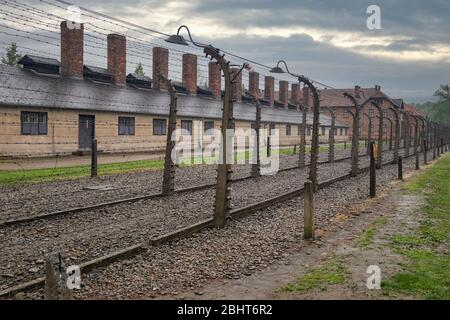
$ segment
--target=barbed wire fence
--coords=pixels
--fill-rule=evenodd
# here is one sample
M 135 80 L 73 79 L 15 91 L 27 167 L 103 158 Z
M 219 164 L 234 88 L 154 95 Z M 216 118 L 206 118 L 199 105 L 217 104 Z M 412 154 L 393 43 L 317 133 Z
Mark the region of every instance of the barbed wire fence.
M 145 74 L 151 75 L 153 71 L 152 58 L 152 51 L 154 47 L 161 47 L 169 50 L 169 78 L 176 82 L 182 82 L 182 55 L 186 53 L 197 55 L 197 84 L 202 87 L 208 84 L 208 67 L 209 59 L 205 58 L 201 49 L 192 46 L 180 48 L 165 41 L 167 34 L 83 8 L 81 12 L 84 28 L 84 64 L 90 66 L 106 68 L 107 60 L 107 34 L 117 33 L 125 35 L 127 39 L 127 54 L 126 73 L 133 73 L 139 63 L 143 66 Z M 14 42 L 18 45 L 19 54 L 24 55 L 28 54 L 52 58 L 59 60 L 60 56 L 60 23 L 69 17 L 68 9 L 69 3 L 57 0 L 41 0 L 37 1 L 17 0 L 0 0 L 0 16 L 2 20 L 0 24 L 0 55 L 4 55 L 8 46 Z M 279 91 L 279 80 L 287 81 L 290 87 L 295 82 L 289 75 L 270 73 L 271 66 L 246 58 L 234 53 L 223 50 L 231 64 L 240 65 L 244 62 L 252 64 L 252 70 L 260 73 L 259 82 L 260 91 L 264 88 L 266 75 L 274 78 L 275 91 Z M 73 94 L 57 93 L 54 103 L 67 103 L 71 99 L 88 99 L 90 105 L 101 107 L 112 106 L 117 102 L 110 99 L 77 96 Z M 128 103 L 136 107 L 151 107 L 159 111 L 163 111 L 168 108 L 151 103 L 139 104 Z M 244 70 L 242 74 L 242 83 L 244 88 L 248 89 L 249 77 L 249 71 Z M 33 89 L 11 88 L 4 86 L 0 87 L 15 91 L 19 94 L 24 91 L 33 92 Z M 65 122 L 49 123 L 51 125 L 73 127 L 77 121 L 73 123 Z M 124 141 L 108 137 L 110 145 L 120 144 Z M 118 123 L 103 123 L 96 120 L 96 126 L 110 126 Z M 18 126 L 20 123 L 2 121 L 2 125 L 13 126 Z M 317 85 L 328 89 L 332 87 L 317 81 L 313 81 Z M 150 132 L 152 124 L 137 124 L 137 126 L 146 126 Z M 69 136 L 55 136 L 54 139 L 69 139 Z M 132 142 L 143 143 L 148 141 L 136 139 Z M 46 94 L 41 90 L 37 90 L 35 94 Z M 3 99 L 13 98 L 4 94 Z M 53 143 L 74 143 L 58 141 Z M 0 74 L 7 75 L 3 70 Z M 107 138 L 102 136 L 96 136 L 100 138 Z

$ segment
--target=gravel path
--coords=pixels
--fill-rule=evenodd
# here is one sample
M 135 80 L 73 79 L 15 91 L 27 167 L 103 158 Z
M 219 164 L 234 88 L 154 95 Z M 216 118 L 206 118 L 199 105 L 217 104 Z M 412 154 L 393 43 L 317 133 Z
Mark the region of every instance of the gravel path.
M 48 221 L 37 221 L 31 224 L 9 227 L 0 229 L 0 239 L 3 245 L 2 255 L 0 259 L 0 289 L 34 278 L 43 274 L 43 257 L 50 252 L 59 251 L 68 259 L 68 263 L 80 263 L 106 254 L 118 249 L 122 249 L 130 245 L 143 242 L 150 238 L 185 226 L 211 216 L 212 212 L 214 189 L 192 192 L 161 199 L 153 199 L 82 212 Z M 241 207 L 301 187 L 307 176 L 308 170 L 296 170 L 282 172 L 275 176 L 264 176 L 257 179 L 233 183 L 232 199 L 235 207 Z M 339 176 L 348 172 L 350 167 L 350 161 L 333 164 L 324 164 L 319 167 L 319 180 L 325 180 Z M 366 160 L 361 160 L 361 166 L 365 166 Z M 181 214 L 179 208 L 186 208 Z
M 273 263 L 287 261 L 288 254 L 302 246 L 302 223 L 302 207 L 303 197 L 276 205 L 237 221 L 232 221 L 227 228 L 220 230 L 214 229 L 203 231 L 192 237 L 150 249 L 146 253 L 128 260 L 114 263 L 106 268 L 96 270 L 82 279 L 82 289 L 76 292 L 77 298 L 133 298 L 152 297 L 164 295 L 174 295 L 185 290 L 201 290 L 202 285 L 213 279 L 235 279 L 265 268 Z M 317 227 L 326 230 L 329 220 L 343 208 L 354 202 L 367 198 L 368 174 L 362 174 L 357 177 L 340 182 L 318 192 L 315 196 Z M 390 165 L 378 172 L 378 186 L 385 185 L 396 178 L 396 165 Z M 405 161 L 405 171 L 413 170 L 414 159 L 410 158 Z M 42 290 L 26 296 L 33 298 L 41 298 Z
M 98 177 L 94 179 L 87 178 L 43 183 L 31 183 L 0 187 L 0 202 L 3 206 L 0 210 L 0 221 L 4 221 L 76 207 L 92 205 L 101 202 L 111 201 L 160 192 L 162 183 L 162 170 L 151 170 L 138 172 Z M 181 189 L 199 185 L 216 183 L 216 166 L 210 165 L 199 165 L 189 167 L 177 168 L 175 178 L 176 189 Z M 250 165 L 233 165 L 233 179 L 250 175 Z M 298 155 L 280 156 L 280 168 L 294 167 L 297 163 Z M 118 189 L 107 191 L 100 191 L 84 190 L 85 186 L 112 185 Z M 336 154 L 337 159 L 349 156 L 349 150 L 339 150 Z M 321 153 L 321 160 L 327 160 L 327 153 Z M 307 164 L 310 158 L 307 157 Z

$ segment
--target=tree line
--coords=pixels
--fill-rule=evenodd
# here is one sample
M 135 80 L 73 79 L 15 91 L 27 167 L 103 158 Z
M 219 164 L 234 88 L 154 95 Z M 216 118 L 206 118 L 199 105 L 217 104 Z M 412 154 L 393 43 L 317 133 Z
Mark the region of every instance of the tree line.
M 415 107 L 424 112 L 428 115 L 429 120 L 439 123 L 444 124 L 450 124 L 450 89 L 449 84 L 444 84 L 446 85 L 441 85 L 439 89 L 434 93 L 434 96 L 438 97 L 438 101 L 434 102 L 427 102 L 420 104 L 414 104 Z

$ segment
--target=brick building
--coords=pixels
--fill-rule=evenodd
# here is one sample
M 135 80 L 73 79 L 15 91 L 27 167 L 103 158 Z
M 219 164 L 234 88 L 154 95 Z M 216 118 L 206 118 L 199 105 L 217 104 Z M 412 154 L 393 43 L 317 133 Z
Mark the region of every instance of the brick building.
M 70 154 L 89 150 L 94 136 L 98 141 L 98 148 L 104 152 L 161 152 L 165 147 L 167 121 L 169 110 L 169 97 L 164 83 L 157 80 L 159 73 L 168 77 L 169 61 L 169 51 L 165 48 L 154 46 L 152 78 L 132 74 L 126 75 L 126 39 L 123 35 L 112 34 L 107 36 L 107 69 L 84 65 L 83 29 L 71 29 L 62 21 L 61 26 L 61 60 L 26 55 L 20 62 L 21 67 L 0 65 L 0 157 L 45 156 Z M 197 55 L 185 54 L 182 59 L 182 82 L 174 84 L 178 94 L 177 127 L 190 131 L 220 128 L 222 112 L 221 72 L 215 63 L 209 63 L 208 87 L 202 87 L 197 84 Z M 299 125 L 302 121 L 302 115 L 296 108 L 300 101 L 299 85 L 293 84 L 290 91 L 286 82 L 279 81 L 283 92 L 275 100 L 274 77 L 264 77 L 265 87 L 261 100 L 263 127 L 280 129 L 280 145 L 299 144 Z M 250 128 L 255 120 L 256 109 L 250 97 L 242 92 L 242 74 L 233 86 L 235 128 Z M 262 91 L 259 87 L 259 75 L 252 71 L 249 75 L 249 91 L 255 93 Z M 322 128 L 322 140 L 327 141 L 331 118 L 323 113 L 320 120 Z M 337 121 L 338 134 L 336 140 L 345 140 L 348 126 L 345 122 Z M 308 113 L 307 124 L 312 125 L 312 114 Z M 202 139 L 210 139 L 205 135 Z
M 379 111 L 372 105 L 371 101 L 376 101 L 381 106 L 384 117 L 389 119 L 384 121 L 383 132 L 383 138 L 387 139 L 390 135 L 391 123 L 395 126 L 395 117 L 393 113 L 390 109 L 391 107 L 397 110 L 424 116 L 420 112 L 411 105 L 405 104 L 402 99 L 394 99 L 390 97 L 382 91 L 381 86 L 376 85 L 372 88 L 363 88 L 356 86 L 350 89 L 328 89 L 320 90 L 321 107 L 330 107 L 336 111 L 337 120 L 342 123 L 346 124 L 349 128 L 349 135 L 351 138 L 353 129 L 352 125 L 353 121 L 352 115 L 347 110 L 354 112 L 354 106 L 352 102 L 344 96 L 344 93 L 348 93 L 354 96 L 358 102 L 362 107 L 360 117 L 360 138 L 365 140 L 368 136 L 369 128 L 369 116 L 372 120 L 372 138 L 377 139 L 379 135 Z M 403 139 L 405 132 L 404 117 L 400 113 L 400 124 Z M 311 94 L 308 95 L 308 90 L 304 90 L 304 97 L 309 96 L 310 104 L 312 99 Z

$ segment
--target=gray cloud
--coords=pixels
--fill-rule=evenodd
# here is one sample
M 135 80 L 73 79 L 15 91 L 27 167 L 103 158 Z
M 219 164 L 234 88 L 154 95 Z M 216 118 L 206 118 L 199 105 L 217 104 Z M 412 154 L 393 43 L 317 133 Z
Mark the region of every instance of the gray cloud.
M 208 43 L 212 42 L 218 46 L 243 56 L 271 65 L 279 59 L 284 59 L 289 62 L 291 68 L 312 78 L 336 87 L 351 87 L 357 84 L 364 86 L 382 85 L 385 91 L 395 97 L 402 97 L 410 101 L 423 101 L 431 98 L 434 91 L 441 83 L 449 83 L 450 63 L 445 61 L 403 61 L 365 55 L 359 52 L 385 50 L 400 56 L 404 52 L 421 50 L 432 52 L 431 46 L 450 44 L 450 23 L 448 16 L 450 9 L 450 2 L 446 0 L 421 1 L 417 0 L 381 0 L 376 2 L 381 8 L 383 30 L 371 31 L 366 29 L 366 9 L 373 1 L 347 0 L 343 1 L 247 0 L 204 0 L 192 1 L 191 6 L 182 10 L 176 7 L 178 2 L 163 0 L 73 0 L 76 4 L 131 21 L 147 18 L 150 27 L 160 28 L 173 33 L 174 26 L 208 17 L 220 25 L 243 29 L 253 27 L 277 27 L 290 28 L 309 27 L 331 33 L 319 43 L 306 33 L 295 34 L 289 37 L 263 36 L 250 36 L 244 33 L 228 37 L 213 35 L 198 40 Z M 380 37 L 403 37 L 387 45 L 359 44 L 350 50 L 336 47 L 330 44 L 335 32 L 359 32 L 366 38 L 376 39 Z M 172 8 L 175 7 L 177 15 L 161 25 L 151 25 L 155 8 Z M 0 40 L 4 40 L 0 33 Z M 35 45 L 30 42 L 28 46 Z

